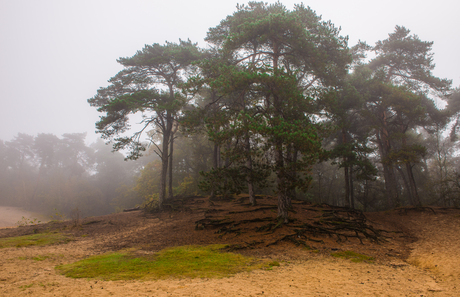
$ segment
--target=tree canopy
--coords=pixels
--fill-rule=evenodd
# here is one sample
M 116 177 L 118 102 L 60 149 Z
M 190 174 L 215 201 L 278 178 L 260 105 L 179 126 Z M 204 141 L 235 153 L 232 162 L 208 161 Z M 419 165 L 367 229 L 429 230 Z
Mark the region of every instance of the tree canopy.
M 433 42 L 423 41 L 404 27 L 398 26 L 384 39 L 371 46 L 362 41 L 350 48 L 347 39 L 331 21 L 325 21 L 310 8 L 300 4 L 290 10 L 280 3 L 249 2 L 238 6 L 235 11 L 206 33 L 209 49 L 201 49 L 190 41 L 148 45 L 131 57 L 117 60 L 125 68 L 109 80 L 109 87 L 101 88 L 88 102 L 104 114 L 96 125 L 103 138 L 113 142 L 113 149 L 128 152 L 127 159 L 136 159 L 151 145 L 159 160 L 144 169 L 138 189 L 147 197 L 158 197 L 145 194 L 154 189 L 148 185 L 157 176 L 159 208 L 163 205 L 167 194 L 171 198 L 179 185 L 194 183 L 214 198 L 219 195 L 227 196 L 247 191 L 250 203 L 256 204 L 256 193 L 272 194 L 278 196 L 278 218 L 287 223 L 292 199 L 316 199 L 313 193 L 325 194 L 321 187 L 326 177 L 321 171 L 342 172 L 326 178 L 331 186 L 340 175 L 345 182 L 339 187 L 328 187 L 328 197 L 337 189 L 333 203 L 350 207 L 388 208 L 406 204 L 420 205 L 427 201 L 419 186 L 428 176 L 430 150 L 424 144 L 426 133 L 440 133 L 452 118 L 458 118 L 457 97 L 451 86 L 451 81 L 433 76 Z M 185 157 L 180 146 L 175 154 L 174 139 L 193 148 L 206 147 L 201 153 L 191 148 L 189 157 Z M 129 123 L 133 114 L 142 115 L 138 128 L 130 128 Z M 447 99 L 449 104 L 447 110 L 440 110 L 435 101 Z M 185 166 L 194 163 L 204 170 Z M 451 134 L 456 134 L 458 119 Z M 169 188 L 165 189 L 169 173 Z M 179 160 L 172 159 L 177 153 Z M 173 175 L 180 179 L 173 181 Z

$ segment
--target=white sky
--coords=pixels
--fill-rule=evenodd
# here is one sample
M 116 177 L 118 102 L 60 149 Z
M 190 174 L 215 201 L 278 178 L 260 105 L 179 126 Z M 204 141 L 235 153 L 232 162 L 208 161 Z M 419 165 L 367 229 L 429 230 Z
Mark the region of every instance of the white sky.
M 107 80 L 121 70 L 116 59 L 133 55 L 145 45 L 188 38 L 204 47 L 204 41 L 208 28 L 217 26 L 221 20 L 235 11 L 238 1 L 227 0 L 58 0 L 0 0 L 0 140 L 10 140 L 19 133 L 35 134 L 40 133 L 52 133 L 59 136 L 65 133 L 88 132 L 87 141 L 94 142 L 96 138 L 94 125 L 100 115 L 85 101 L 95 95 L 98 88 L 107 86 Z M 404 26 L 425 41 L 434 41 L 433 49 L 436 66 L 434 74 L 442 78 L 453 79 L 453 87 L 460 85 L 460 40 L 459 36 L 460 22 L 460 1 L 450 0 L 389 0 L 385 1 L 363 0 L 311 0 L 303 3 L 342 29 L 342 34 L 350 37 L 350 47 L 360 39 L 373 46 L 376 41 L 386 39 L 396 25 Z M 301 1 L 280 1 L 289 9 Z

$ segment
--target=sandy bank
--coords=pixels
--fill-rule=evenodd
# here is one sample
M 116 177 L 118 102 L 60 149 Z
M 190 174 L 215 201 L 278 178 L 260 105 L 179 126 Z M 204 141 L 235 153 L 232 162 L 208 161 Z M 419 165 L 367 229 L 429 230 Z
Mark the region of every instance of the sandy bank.
M 23 217 L 32 220 L 36 218 L 42 222 L 47 221 L 46 217 L 42 215 L 33 212 L 27 211 L 17 207 L 0 206 L 0 228 L 9 227 L 17 227 L 19 222 L 23 221 Z

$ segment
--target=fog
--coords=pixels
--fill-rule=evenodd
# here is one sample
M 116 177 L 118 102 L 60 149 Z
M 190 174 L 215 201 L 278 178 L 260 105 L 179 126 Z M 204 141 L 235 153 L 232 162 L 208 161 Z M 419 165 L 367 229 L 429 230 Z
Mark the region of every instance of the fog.
M 157 200 L 162 191 L 160 183 L 161 154 L 155 154 L 153 145 L 138 161 L 124 162 L 122 153 L 114 153 L 95 134 L 95 124 L 101 115 L 86 101 L 95 96 L 99 88 L 107 88 L 109 79 L 124 68 L 116 62 L 119 57 L 130 57 L 147 45 L 190 39 L 202 48 L 208 47 L 204 40 L 209 28 L 214 27 L 236 10 L 236 1 L 173 1 L 0 1 L 0 99 L 2 115 L 0 119 L 0 157 L 1 193 L 0 206 L 21 206 L 46 214 L 69 214 L 77 210 L 84 216 L 106 214 Z M 387 170 L 384 159 L 391 155 L 376 144 L 382 132 L 395 134 L 391 148 L 405 154 L 409 143 L 415 156 L 409 161 L 395 158 L 392 170 L 399 173 L 393 180 L 398 187 L 400 203 L 407 205 L 417 203 L 451 206 L 460 203 L 454 195 L 458 189 L 458 144 L 447 137 L 447 133 L 431 122 L 414 124 L 396 120 L 389 125 L 364 132 L 356 130 L 349 134 L 364 139 L 356 140 L 356 158 L 362 158 L 348 166 L 344 160 L 347 156 L 330 154 L 326 162 L 315 160 L 305 167 L 306 176 L 304 184 L 309 186 L 308 192 L 302 192 L 297 198 L 314 202 L 344 205 L 343 192 L 356 187 L 356 207 L 367 210 L 382 210 L 395 205 L 385 200 Z M 449 1 L 386 1 L 384 6 L 368 1 L 310 1 L 306 4 L 342 30 L 341 35 L 349 37 L 348 45 L 353 46 L 360 40 L 372 45 L 394 33 L 396 25 L 404 26 L 423 41 L 433 41 L 433 76 L 453 80 L 453 88 L 460 84 L 460 66 L 458 30 L 460 23 L 457 16 L 460 4 Z M 241 175 L 247 163 L 236 150 L 243 140 L 247 143 L 247 152 L 262 150 L 257 144 L 269 140 L 271 136 L 247 132 L 246 139 L 236 132 L 219 143 L 211 143 L 212 133 L 187 133 L 180 129 L 174 136 L 174 158 L 170 160 L 173 176 L 168 192 L 176 195 L 237 194 L 245 190 L 247 178 Z M 273 149 L 268 145 L 253 161 L 261 182 L 253 187 L 257 193 L 270 195 L 277 192 L 274 179 L 276 169 Z M 434 118 L 440 115 L 434 106 L 409 92 L 406 99 Z M 393 102 L 387 112 L 393 113 L 397 119 L 406 119 L 413 115 Z M 336 144 L 340 144 L 340 137 L 332 132 L 324 137 L 323 147 L 333 151 Z M 352 117 L 354 126 L 367 125 L 371 118 Z M 293 140 L 284 143 L 286 159 L 290 157 Z M 456 98 L 450 106 L 453 114 L 459 111 Z M 289 11 L 297 1 L 282 1 Z M 404 86 L 396 86 L 392 89 L 398 97 Z M 447 106 L 440 98 L 436 97 L 436 106 Z M 159 135 L 154 143 L 163 141 Z M 406 133 L 401 141 L 400 132 Z M 324 112 L 334 113 L 326 107 Z M 235 112 L 234 123 L 239 120 Z M 345 177 L 347 189 L 342 185 Z M 357 110 L 365 106 L 353 106 Z
M 0 103 L 2 113 L 0 119 L 0 139 L 10 140 L 18 133 L 32 134 L 45 133 L 61 134 L 87 132 L 87 142 L 95 142 L 94 125 L 100 115 L 85 101 L 93 96 L 98 88 L 107 86 L 107 80 L 122 69 L 116 61 L 119 57 L 131 56 L 146 44 L 163 43 L 167 40 L 173 42 L 188 38 L 205 48 L 204 38 L 208 29 L 217 25 L 223 19 L 234 12 L 238 1 L 173 1 L 59 1 L 7 0 L 0 2 Z M 372 45 L 378 40 L 385 39 L 396 25 L 404 25 L 423 40 L 434 41 L 434 61 L 437 65 L 433 73 L 439 77 L 453 79 L 454 87 L 460 84 L 460 59 L 458 52 L 460 41 L 457 37 L 460 23 L 457 13 L 460 9 L 460 3 L 445 0 L 437 1 L 316 1 L 304 2 L 321 15 L 343 29 L 341 34 L 349 36 L 351 46 L 361 39 Z M 299 1 L 281 1 L 289 10 Z

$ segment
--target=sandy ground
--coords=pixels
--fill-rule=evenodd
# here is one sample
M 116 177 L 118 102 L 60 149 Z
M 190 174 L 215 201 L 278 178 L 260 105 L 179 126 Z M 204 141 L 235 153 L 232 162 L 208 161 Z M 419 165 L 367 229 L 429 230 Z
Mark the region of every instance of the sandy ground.
M 23 217 L 30 220 L 37 219 L 43 222 L 48 221 L 45 217 L 36 213 L 22 210 L 21 208 L 0 206 L 0 228 L 7 227 L 14 227 L 18 226 L 18 222 L 23 222 Z
M 172 279 L 153 281 L 107 281 L 84 279 L 70 279 L 56 273 L 54 267 L 59 264 L 72 262 L 100 252 L 95 246 L 105 238 L 82 238 L 69 244 L 43 247 L 9 248 L 0 250 L 0 296 L 421 296 L 460 296 L 460 258 L 458 254 L 460 247 L 460 216 L 450 216 L 425 214 L 406 218 L 408 225 L 419 239 L 411 245 L 412 251 L 407 261 L 394 260 L 377 264 L 358 263 L 315 254 L 303 249 L 295 260 L 284 259 L 280 266 L 270 270 L 262 270 L 238 274 L 232 277 L 220 279 Z M 162 221 L 154 220 L 149 223 L 161 225 Z M 39 255 L 43 260 L 33 259 Z

